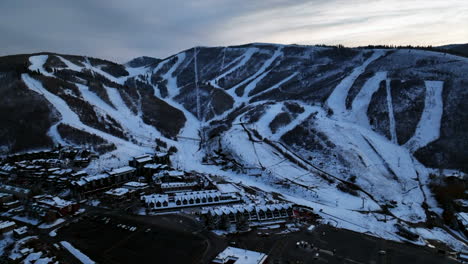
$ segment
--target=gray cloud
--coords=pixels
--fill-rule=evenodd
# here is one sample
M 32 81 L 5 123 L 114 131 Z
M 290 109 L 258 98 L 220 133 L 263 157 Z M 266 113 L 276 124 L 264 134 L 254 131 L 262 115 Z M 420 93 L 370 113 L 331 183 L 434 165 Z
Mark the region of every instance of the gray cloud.
M 144 55 L 163 58 L 184 49 L 199 45 L 204 46 L 240 44 L 250 42 L 266 42 L 314 44 L 318 43 L 355 45 L 391 43 L 396 44 L 441 44 L 468 41 L 468 5 L 465 0 L 428 1 L 416 0 L 317 0 L 313 1 L 299 0 L 251 0 L 247 1 L 231 0 L 199 0 L 190 2 L 183 0 L 162 1 L 152 0 L 129 1 L 125 0 L 82 0 L 78 1 L 54 0 L 31 1 L 25 0 L 2 0 L 0 4 L 0 33 L 2 37 L 0 55 L 46 51 L 94 56 L 122 62 L 134 57 Z

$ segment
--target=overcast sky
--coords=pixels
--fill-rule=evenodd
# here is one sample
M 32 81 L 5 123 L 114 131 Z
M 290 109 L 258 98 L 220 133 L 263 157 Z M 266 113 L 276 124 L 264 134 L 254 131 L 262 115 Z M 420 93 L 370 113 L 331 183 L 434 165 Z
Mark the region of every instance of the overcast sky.
M 166 1 L 150 0 L 0 0 L 0 55 L 45 51 L 92 56 L 110 59 L 119 62 L 124 62 L 134 57 L 143 55 L 163 58 L 182 50 L 197 46 L 210 46 L 231 45 L 255 42 L 263 42 L 309 44 L 343 44 L 349 46 L 373 44 L 394 44 L 437 45 L 468 42 L 468 0 L 259 0 L 170 0 Z

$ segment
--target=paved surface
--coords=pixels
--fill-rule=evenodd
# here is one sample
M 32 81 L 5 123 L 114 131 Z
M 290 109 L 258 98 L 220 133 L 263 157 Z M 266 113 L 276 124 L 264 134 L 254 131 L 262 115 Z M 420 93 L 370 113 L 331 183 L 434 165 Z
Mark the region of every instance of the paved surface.
M 238 235 L 231 235 L 227 237 L 220 237 L 207 230 L 191 216 L 183 215 L 136 216 L 117 210 L 113 210 L 91 207 L 87 207 L 87 212 L 75 223 L 67 222 L 59 229 L 57 237 L 51 237 L 47 234 L 54 228 L 47 230 L 38 230 L 42 239 L 51 244 L 64 240 L 69 242 L 98 263 L 208 263 L 220 252 L 229 245 L 266 253 L 270 256 L 269 263 L 347 263 L 399 264 L 403 263 L 420 264 L 457 263 L 452 260 L 437 254 L 428 248 L 393 242 L 346 230 L 338 229 L 328 226 L 320 226 L 312 231 L 304 230 L 288 234 L 266 235 L 259 235 L 257 230 Z M 62 250 L 55 253 L 68 263 L 80 263 L 66 251 Z M 305 241 L 309 246 L 302 248 L 295 245 L 300 241 Z M 117 225 L 124 225 L 128 227 L 136 227 L 136 231 L 130 231 Z M 383 250 L 386 254 L 378 254 Z

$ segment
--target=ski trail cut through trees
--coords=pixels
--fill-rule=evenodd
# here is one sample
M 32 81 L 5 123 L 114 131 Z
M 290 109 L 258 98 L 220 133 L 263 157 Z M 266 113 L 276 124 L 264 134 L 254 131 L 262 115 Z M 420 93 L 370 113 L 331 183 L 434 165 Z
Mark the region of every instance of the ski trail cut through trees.
M 411 152 L 414 152 L 420 148 L 425 146 L 435 140 L 439 138 L 443 108 L 442 94 L 443 88 L 443 81 L 425 81 L 426 90 L 425 101 L 424 109 L 414 134 L 408 141 L 405 145 Z
M 346 77 L 338 84 L 329 97 L 326 102 L 327 106 L 332 110 L 335 116 L 343 116 L 346 112 L 346 107 L 345 103 L 350 89 L 354 83 L 357 78 L 363 73 L 368 65 L 372 62 L 376 60 L 385 54 L 386 51 L 378 50 L 373 53 L 371 57 L 366 60 L 362 65 L 357 67 L 353 70 L 351 74 Z

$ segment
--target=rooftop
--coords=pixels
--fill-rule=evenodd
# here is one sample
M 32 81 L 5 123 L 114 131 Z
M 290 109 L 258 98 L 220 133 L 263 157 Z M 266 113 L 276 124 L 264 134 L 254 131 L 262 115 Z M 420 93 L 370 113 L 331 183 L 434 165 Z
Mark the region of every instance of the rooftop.
M 127 173 L 135 171 L 136 169 L 132 167 L 128 166 L 124 166 L 124 167 L 114 169 L 108 173 L 111 174 L 109 175 L 116 174 Z
M 39 198 L 38 202 L 44 204 L 54 207 L 63 208 L 71 205 L 74 204 L 73 202 L 62 199 L 59 197 L 52 196 L 48 195 L 43 196 L 45 197 Z
M 123 185 L 125 187 L 135 187 L 133 188 L 142 187 L 147 187 L 148 185 L 149 184 L 138 182 L 134 182 L 135 181 L 131 182 L 128 182 Z
M 122 196 L 127 194 L 128 192 L 129 194 L 129 189 L 125 188 L 116 188 L 105 192 L 105 194 L 115 196 Z
M 232 247 L 227 247 L 225 250 L 218 254 L 218 255 L 213 261 L 213 263 L 218 263 L 222 264 L 223 263 L 246 264 L 258 264 L 265 263 L 267 256 L 266 254 L 249 250 Z
M 235 185 L 228 183 L 226 184 L 217 184 L 217 186 L 218 190 L 222 193 L 235 193 L 241 191 Z
M 7 227 L 15 226 L 16 224 L 15 222 L 11 221 L 0 221 L 0 229 L 9 228 Z

